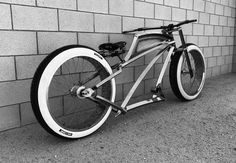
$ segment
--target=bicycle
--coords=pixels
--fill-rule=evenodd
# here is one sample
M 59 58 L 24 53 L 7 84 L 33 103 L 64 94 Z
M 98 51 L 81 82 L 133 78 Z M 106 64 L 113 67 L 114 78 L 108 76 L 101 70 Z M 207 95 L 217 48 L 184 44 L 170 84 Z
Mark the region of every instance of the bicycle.
M 170 85 L 174 93 L 179 99 L 188 101 L 196 99 L 199 95 L 204 85 L 206 74 L 206 68 L 204 56 L 199 47 L 193 44 L 185 42 L 181 26 L 190 23 L 198 21 L 196 20 L 188 20 L 175 24 L 152 28 L 140 28 L 129 31 L 124 31 L 122 34 L 135 33 L 131 46 L 123 60 L 120 55 L 126 53 L 125 46 L 126 42 L 123 41 L 115 43 L 105 43 L 99 46 L 99 52 L 85 46 L 79 45 L 71 45 L 60 48 L 54 51 L 43 60 L 36 71 L 32 81 L 31 92 L 31 101 L 33 110 L 36 117 L 42 127 L 52 134 L 59 137 L 73 139 L 84 137 L 96 131 L 105 121 L 113 110 L 117 115 L 124 114 L 133 109 L 151 103 L 166 100 L 161 88 L 161 83 L 169 61 L 171 60 L 169 72 Z M 116 86 L 114 77 L 121 73 L 123 68 L 140 58 L 145 56 L 158 49 L 160 50 L 154 57 L 146 67 L 135 82 L 120 106 L 115 103 Z M 129 102 L 134 92 L 147 73 L 157 61 L 165 52 L 168 52 L 154 89 L 152 91 L 153 95 L 150 99 L 141 101 L 128 105 Z M 177 49 L 173 35 L 175 31 L 179 32 L 182 45 Z M 111 66 L 106 62 L 106 57 L 119 57 L 119 62 Z M 144 41 L 148 41 L 148 46 L 144 46 L 146 42 Z

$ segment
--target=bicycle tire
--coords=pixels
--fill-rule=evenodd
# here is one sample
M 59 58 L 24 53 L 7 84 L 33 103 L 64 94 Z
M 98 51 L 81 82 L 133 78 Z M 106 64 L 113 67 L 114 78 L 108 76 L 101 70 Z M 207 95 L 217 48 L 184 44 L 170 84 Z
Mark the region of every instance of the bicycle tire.
M 184 61 L 185 63 L 185 67 L 186 69 L 187 65 L 183 51 L 177 52 L 172 56 L 170 65 L 169 74 L 169 78 L 171 87 L 175 95 L 180 99 L 184 101 L 186 101 L 193 100 L 197 98 L 201 92 L 205 82 L 206 74 L 206 67 L 205 60 L 203 54 L 200 49 L 200 48 L 193 44 L 187 44 L 187 51 L 190 57 L 190 59 L 194 74 L 193 78 L 190 78 L 190 76 L 189 72 L 182 70 Z M 187 88 L 187 82 L 186 80 L 192 81 L 191 85 L 192 86 Z M 197 83 L 196 84 L 196 79 L 201 81 Z M 185 73 L 185 78 L 183 77 L 184 75 Z M 192 87 L 195 86 L 195 88 Z
M 93 49 L 84 46 L 76 45 L 71 45 L 60 48 L 49 55 L 42 61 L 34 75 L 31 87 L 31 102 L 34 114 L 41 125 L 44 129 L 55 136 L 62 138 L 75 139 L 86 136 L 96 131 L 105 121 L 108 117 L 111 111 L 111 106 L 99 105 L 94 103 L 86 98 L 80 99 L 67 93 L 67 89 L 71 90 L 75 84 L 82 83 L 82 78 L 98 72 L 96 79 L 89 80 L 84 85 L 87 87 L 96 83 L 94 80 L 102 80 L 110 75 L 112 72 L 111 68 L 105 59 Z M 97 91 L 98 94 L 114 102 L 115 98 L 115 80 L 112 79 L 100 87 Z M 62 84 L 61 88 L 58 84 Z M 82 65 L 83 68 L 78 68 Z M 70 105 L 75 104 L 77 105 Z

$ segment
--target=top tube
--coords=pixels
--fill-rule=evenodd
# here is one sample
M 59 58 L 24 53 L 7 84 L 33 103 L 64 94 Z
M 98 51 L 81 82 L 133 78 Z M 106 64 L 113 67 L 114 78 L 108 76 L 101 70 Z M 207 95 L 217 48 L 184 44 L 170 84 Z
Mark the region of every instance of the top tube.
M 180 22 L 179 23 L 174 25 L 175 24 L 170 24 L 166 26 L 155 27 L 147 28 L 146 27 L 142 28 L 138 28 L 133 30 L 123 31 L 122 33 L 124 34 L 133 32 L 142 31 L 148 30 L 161 29 L 172 30 L 177 27 L 182 26 L 182 25 L 194 22 L 198 21 L 196 20 L 198 19 L 194 19 L 192 20 L 187 20 Z

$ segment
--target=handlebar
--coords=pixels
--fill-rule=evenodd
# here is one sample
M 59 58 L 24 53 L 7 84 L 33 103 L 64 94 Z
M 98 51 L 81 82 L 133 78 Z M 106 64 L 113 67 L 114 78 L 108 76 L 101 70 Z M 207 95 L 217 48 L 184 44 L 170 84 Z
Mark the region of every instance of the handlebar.
M 187 20 L 180 22 L 179 23 L 174 25 L 175 24 L 170 24 L 167 26 L 154 27 L 150 28 L 144 28 L 146 27 L 142 28 L 138 28 L 133 30 L 125 31 L 121 32 L 124 34 L 132 32 L 141 31 L 147 30 L 162 29 L 171 30 L 175 28 L 176 27 L 182 26 L 182 25 L 190 23 L 197 22 L 197 19 L 192 19 L 194 20 Z

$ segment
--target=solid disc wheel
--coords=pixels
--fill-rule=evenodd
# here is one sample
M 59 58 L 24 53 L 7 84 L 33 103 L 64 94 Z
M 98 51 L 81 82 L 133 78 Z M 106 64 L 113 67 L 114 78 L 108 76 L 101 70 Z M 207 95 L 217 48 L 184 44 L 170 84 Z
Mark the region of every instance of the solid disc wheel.
M 183 52 L 177 52 L 172 58 L 170 68 L 170 74 L 169 72 L 170 78 L 170 83 L 173 91 L 175 95 L 179 98 L 183 100 L 192 100 L 198 97 L 204 85 L 206 68 L 204 57 L 200 49 L 196 46 L 192 44 L 188 44 L 187 49 L 190 60 L 191 66 L 193 70 L 193 77 L 191 77 L 189 71 L 185 55 Z
M 94 132 L 104 123 L 111 111 L 111 107 L 98 104 L 84 97 L 79 97 L 78 92 L 86 88 L 90 88 L 98 83 L 110 75 L 112 71 L 108 63 L 99 54 L 92 50 L 84 47 L 76 46 L 71 47 L 64 47 L 54 52 L 50 55 L 41 63 L 34 76 L 31 89 L 31 99 L 34 112 L 41 125 L 48 131 L 54 135 L 66 138 L 78 138 L 86 136 Z M 114 101 L 115 95 L 115 81 L 113 80 L 109 81 L 97 89 L 95 93 L 109 100 Z

